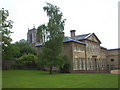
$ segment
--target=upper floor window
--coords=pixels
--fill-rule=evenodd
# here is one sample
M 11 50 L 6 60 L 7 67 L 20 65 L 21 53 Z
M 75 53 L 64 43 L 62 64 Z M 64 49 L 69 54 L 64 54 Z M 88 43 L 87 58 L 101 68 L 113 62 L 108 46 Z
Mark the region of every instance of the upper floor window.
M 77 52 L 84 51 L 84 48 L 83 47 L 75 46 L 74 47 L 74 51 L 79 51 Z
M 74 47 L 74 51 L 80 51 L 80 47 L 76 46 Z
M 77 51 L 80 51 L 80 47 L 77 47 Z
M 75 45 L 74 47 L 74 51 L 76 51 L 77 50 Z
M 100 50 L 100 46 L 97 46 L 97 51 L 99 54 Z
M 100 46 L 95 44 L 91 42 L 92 43 L 88 42 L 90 43 L 86 42 L 86 48 L 88 52 L 92 52 L 99 53 L 100 51 Z

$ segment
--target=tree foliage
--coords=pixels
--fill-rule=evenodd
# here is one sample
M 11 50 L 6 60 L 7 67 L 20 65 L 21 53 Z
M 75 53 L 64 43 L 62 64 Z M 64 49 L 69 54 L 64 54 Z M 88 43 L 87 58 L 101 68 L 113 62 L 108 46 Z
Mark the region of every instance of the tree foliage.
M 2 43 L 2 49 L 3 59 L 7 59 L 6 56 L 8 53 L 9 55 L 7 56 L 9 56 L 11 57 L 10 58 L 13 56 L 10 56 L 11 55 L 12 55 L 10 52 L 10 54 L 8 52 L 9 49 L 12 48 L 11 43 L 12 39 L 10 38 L 10 34 L 13 33 L 9 30 L 12 29 L 13 25 L 12 26 L 13 22 L 12 20 L 7 20 L 7 19 L 9 15 L 9 14 L 8 10 L 4 10 L 4 9 L 3 7 L 0 11 L 0 37 L 2 38 L 0 42 L 1 42 L 0 46 Z
M 36 67 L 35 61 L 36 62 L 38 58 L 36 55 L 32 54 L 28 53 L 30 54 L 25 54 L 18 58 L 16 64 L 15 63 L 16 68 L 24 68 L 22 69 L 27 68 L 32 68 Z
M 20 53 L 18 57 L 19 57 L 25 54 L 31 53 L 32 54 L 36 54 L 35 48 L 34 50 L 31 46 L 30 46 L 26 40 L 23 39 L 17 42 L 15 42 L 15 45 L 19 47 L 20 51 Z
M 37 28 L 37 42 L 42 43 L 44 43 L 46 41 L 47 37 L 46 38 L 47 32 L 45 24 L 42 25 Z
M 12 20 L 7 20 L 7 19 L 9 15 L 9 14 L 8 10 L 4 10 L 3 7 L 0 11 L 0 32 L 2 35 L 2 49 L 4 53 L 5 50 L 4 49 L 8 46 L 11 44 L 9 43 L 13 40 L 10 38 L 10 34 L 13 33 L 9 30 L 12 29 L 13 25 L 12 26 L 13 22 Z
M 15 60 L 15 58 L 16 58 L 20 55 L 20 51 L 19 47 L 14 44 L 10 44 L 9 46 L 5 48 L 5 54 L 3 54 L 4 59 L 7 60 Z
M 34 68 L 36 66 L 35 61 L 37 57 L 36 54 L 36 50 L 30 46 L 26 40 L 23 39 L 17 42 L 15 42 L 15 45 L 19 48 L 19 52 L 20 52 L 17 56 L 16 61 L 16 65 L 15 63 L 16 67 L 17 68 L 23 68 L 21 69 L 28 68 L 32 68 L 33 67 Z
M 29 53 L 30 54 L 25 54 L 23 55 L 18 59 L 21 63 L 26 64 L 31 63 L 32 64 L 33 62 L 34 64 L 37 59 L 37 56 L 34 55 Z
M 45 27 L 45 24 L 38 27 L 38 31 L 37 29 L 38 35 L 40 35 L 40 38 L 44 40 L 44 35 L 48 36 L 47 37 L 47 38 L 46 42 L 42 43 L 44 44 L 42 51 L 42 56 L 41 54 L 42 59 L 40 59 L 45 61 L 43 61 L 45 64 L 45 66 L 49 67 L 50 71 L 50 74 L 52 74 L 52 68 L 56 66 L 62 66 L 63 63 L 61 62 L 64 61 L 60 55 L 62 47 L 63 37 L 63 32 L 65 23 L 65 19 L 62 19 L 63 15 L 61 11 L 60 13 L 60 8 L 56 6 L 49 3 L 47 3 L 47 4 L 44 8 L 43 6 L 43 10 L 47 13 L 48 18 L 49 16 L 49 21 Z

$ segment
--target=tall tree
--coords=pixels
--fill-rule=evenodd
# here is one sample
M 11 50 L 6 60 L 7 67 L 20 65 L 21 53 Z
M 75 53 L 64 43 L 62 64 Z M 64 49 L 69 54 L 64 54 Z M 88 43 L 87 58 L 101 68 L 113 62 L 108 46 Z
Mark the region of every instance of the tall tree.
M 46 12 L 48 17 L 49 17 L 49 21 L 45 27 L 47 28 L 41 29 L 39 30 L 43 30 L 47 31 L 47 40 L 44 44 L 42 54 L 42 58 L 44 61 L 45 62 L 46 60 L 46 64 L 45 64 L 48 68 L 49 66 L 50 74 L 52 74 L 52 71 L 53 67 L 58 66 L 62 66 L 60 65 L 61 63 L 59 62 L 64 60 L 61 60 L 61 56 L 60 55 L 62 47 L 63 37 L 63 32 L 65 23 L 65 19 L 62 19 L 62 15 L 63 16 L 62 12 L 60 12 L 60 8 L 56 6 L 49 3 L 46 3 L 48 4 L 44 7 L 43 8 L 45 12 Z M 41 27 L 43 28 L 42 25 Z
M 10 38 L 10 34 L 13 33 L 9 30 L 12 29 L 13 25 L 12 26 L 13 22 L 14 21 L 8 20 L 7 21 L 7 16 L 8 18 L 9 14 L 8 10 L 4 10 L 4 9 L 3 7 L 0 11 L 0 36 L 2 37 L 2 41 L 1 39 L 0 43 L 2 43 L 2 47 L 3 59 L 6 57 L 7 56 L 5 56 L 7 51 L 7 47 L 11 44 L 12 39 Z

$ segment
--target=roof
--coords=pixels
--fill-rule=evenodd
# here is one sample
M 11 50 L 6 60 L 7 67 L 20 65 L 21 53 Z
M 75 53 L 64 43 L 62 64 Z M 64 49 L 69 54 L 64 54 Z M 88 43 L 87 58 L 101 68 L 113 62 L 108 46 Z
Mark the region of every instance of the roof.
M 102 46 L 99 47 L 106 50 L 108 49 Z
M 41 43 L 37 44 L 36 43 L 35 47 L 40 47 L 44 45 Z
M 113 50 L 120 50 L 120 48 L 117 48 L 113 49 L 108 49 L 108 51 Z
M 88 34 L 84 34 L 75 36 L 75 39 L 78 40 L 82 40 L 86 39 L 87 36 L 91 34 L 90 33 Z
M 99 42 L 101 43 L 101 42 L 94 33 L 87 33 L 89 34 L 84 34 L 75 36 L 75 38 L 73 39 L 80 40 L 85 40 L 92 35 L 94 35 Z
M 85 46 L 85 43 L 80 41 L 78 41 L 69 37 L 65 37 L 63 41 L 63 43 L 70 42 L 75 42 L 80 44 L 84 44 Z
M 74 42 L 85 45 L 85 43 L 80 41 L 75 40 L 69 37 L 65 37 L 63 41 L 63 43 L 72 42 Z M 40 47 L 44 45 L 41 43 L 39 43 L 34 46 L 36 47 Z
M 101 44 L 101 42 L 100 41 L 94 33 L 87 33 L 89 34 L 84 34 L 75 36 L 74 38 L 70 37 L 65 37 L 63 41 L 63 43 L 72 42 L 74 42 L 85 45 L 85 43 L 78 40 L 85 40 L 92 35 L 94 35 Z M 36 47 L 43 46 L 41 44 L 37 44 L 35 45 Z M 104 49 L 106 49 L 105 47 Z

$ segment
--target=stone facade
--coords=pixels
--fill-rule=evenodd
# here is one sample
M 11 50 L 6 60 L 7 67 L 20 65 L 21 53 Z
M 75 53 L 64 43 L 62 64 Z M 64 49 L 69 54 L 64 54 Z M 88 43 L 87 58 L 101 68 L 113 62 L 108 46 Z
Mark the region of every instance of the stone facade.
M 110 69 L 120 68 L 120 59 L 119 61 L 120 57 L 120 49 L 111 49 L 107 51 L 107 68 Z
M 65 37 L 63 43 L 61 55 L 67 55 L 68 58 L 70 62 L 71 66 L 71 72 L 98 72 L 102 71 L 100 72 L 108 71 L 108 70 L 120 68 L 117 66 L 120 65 L 120 63 L 118 63 L 120 55 L 120 53 L 117 52 L 120 52 L 120 49 L 114 49 L 108 50 L 105 48 L 100 46 L 101 42 L 94 33 L 85 34 L 81 35 L 77 35 L 76 37 L 75 33 L 75 30 L 71 30 L 70 33 L 71 33 L 71 37 Z M 36 49 L 39 54 L 41 52 L 42 44 L 36 44 Z M 29 40 L 29 38 L 28 36 L 28 41 L 30 41 L 32 40 Z M 28 35 L 29 36 L 29 32 Z M 34 42 L 34 39 L 33 40 Z
M 27 39 L 28 42 L 31 46 L 35 47 L 35 45 L 37 42 L 36 38 L 37 30 L 34 28 L 29 30 L 28 28 Z

